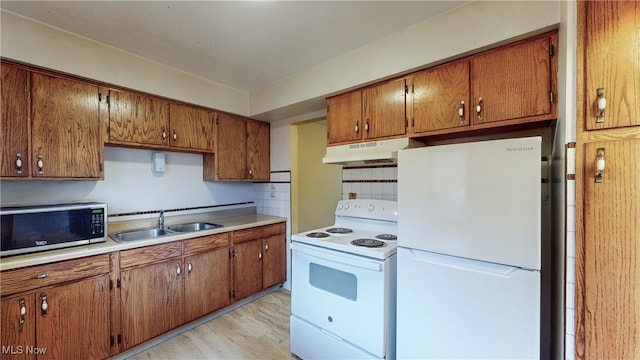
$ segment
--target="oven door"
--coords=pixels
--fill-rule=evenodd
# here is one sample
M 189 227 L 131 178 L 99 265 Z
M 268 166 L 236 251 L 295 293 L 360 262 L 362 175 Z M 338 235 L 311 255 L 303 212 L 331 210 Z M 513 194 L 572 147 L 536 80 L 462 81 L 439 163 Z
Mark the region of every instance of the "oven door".
M 388 350 L 387 346 L 391 300 L 390 293 L 390 260 L 378 260 L 299 243 L 293 242 L 291 246 L 292 250 L 292 314 L 378 357 L 385 357 Z

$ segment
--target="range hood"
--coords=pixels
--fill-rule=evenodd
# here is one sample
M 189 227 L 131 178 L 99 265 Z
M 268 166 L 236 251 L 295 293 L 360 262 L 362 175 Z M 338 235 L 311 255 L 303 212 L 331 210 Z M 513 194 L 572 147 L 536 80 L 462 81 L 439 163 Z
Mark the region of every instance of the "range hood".
M 415 140 L 408 138 L 393 139 L 370 142 L 351 144 L 332 146 L 327 147 L 326 154 L 323 159 L 323 163 L 328 164 L 353 165 L 393 164 L 397 163 L 397 151 L 403 149 L 426 146 L 424 144 Z

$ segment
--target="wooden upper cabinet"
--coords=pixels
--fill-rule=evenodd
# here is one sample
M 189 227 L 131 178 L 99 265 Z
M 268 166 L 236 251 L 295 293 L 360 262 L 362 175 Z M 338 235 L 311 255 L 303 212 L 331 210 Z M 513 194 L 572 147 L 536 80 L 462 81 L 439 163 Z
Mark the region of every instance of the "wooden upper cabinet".
M 362 111 L 362 91 L 359 90 L 348 93 L 328 98 L 327 99 L 327 119 L 328 145 L 358 141 L 362 140 L 364 131 Z
M 392 137 L 406 134 L 407 123 L 405 102 L 407 90 L 405 80 L 406 79 L 402 78 L 366 88 L 363 91 L 364 127 L 364 140 L 370 140 L 380 138 Z
M 29 175 L 30 164 L 29 159 L 29 118 L 28 114 L 29 104 L 29 98 L 28 71 L 2 63 L 1 68 L 2 77 L 0 86 L 2 103 L 1 108 L 2 115 L 0 126 L 0 146 L 1 152 L 0 177 L 25 177 Z
M 99 179 L 103 177 L 102 166 L 103 158 L 99 114 L 99 94 L 97 85 L 82 82 L 64 78 L 60 78 L 38 73 L 32 73 L 31 80 L 31 123 L 32 177 L 59 178 L 86 178 Z
M 173 103 L 169 103 L 169 120 L 170 126 L 169 137 L 170 135 L 169 146 L 190 150 L 196 150 L 209 152 L 213 152 L 214 148 L 215 132 L 215 126 L 214 121 L 216 114 L 212 111 L 197 107 Z
M 525 40 L 480 54 L 471 58 L 471 92 L 473 104 L 472 124 L 480 124 L 510 120 L 514 123 L 557 118 L 557 111 L 555 106 L 556 88 L 556 61 L 554 57 L 557 40 L 557 31 L 530 39 Z
M 247 129 L 247 163 L 248 179 L 254 181 L 270 181 L 270 124 L 256 121 L 249 120 L 246 125 Z
M 640 102 L 637 97 L 640 92 L 640 20 L 640 4 L 636 1 L 584 1 L 585 15 L 580 19 L 584 21 L 586 40 L 584 44 L 584 60 L 585 72 L 584 95 L 586 122 L 586 130 L 592 130 L 640 125 Z M 599 112 L 599 102 L 604 111 Z
M 414 133 L 437 130 L 465 127 L 469 127 L 469 101 L 470 97 L 469 76 L 469 61 L 465 60 L 446 64 L 418 72 L 409 78 L 410 83 L 409 88 L 411 96 L 410 116 L 412 128 Z
M 242 180 L 247 178 L 247 167 L 246 158 L 247 150 L 246 121 L 242 118 L 236 116 L 225 114 L 218 114 L 217 127 L 218 140 L 216 156 L 217 162 L 217 178 L 223 180 Z
M 108 142 L 119 143 L 130 143 L 146 145 L 156 145 L 167 146 L 169 138 L 169 129 L 168 102 L 164 100 L 140 94 L 121 91 L 109 90 L 109 113 Z

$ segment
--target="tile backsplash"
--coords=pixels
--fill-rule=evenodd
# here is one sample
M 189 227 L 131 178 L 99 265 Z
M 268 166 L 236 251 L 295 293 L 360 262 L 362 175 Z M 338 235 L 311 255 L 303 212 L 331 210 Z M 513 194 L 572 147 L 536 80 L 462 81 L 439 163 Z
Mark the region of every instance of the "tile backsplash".
M 342 199 L 348 199 L 355 194 L 355 198 L 364 199 L 397 200 L 397 165 L 381 165 L 379 166 L 356 166 L 343 168 L 342 193 Z

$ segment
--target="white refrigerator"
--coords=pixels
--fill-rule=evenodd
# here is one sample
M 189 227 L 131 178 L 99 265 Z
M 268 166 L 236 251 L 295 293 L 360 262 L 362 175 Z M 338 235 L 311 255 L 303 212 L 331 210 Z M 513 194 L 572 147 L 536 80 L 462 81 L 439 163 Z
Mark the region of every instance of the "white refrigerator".
M 541 179 L 541 137 L 530 137 L 436 146 L 403 150 L 398 153 L 398 243 L 397 296 L 397 359 L 540 359 Z

